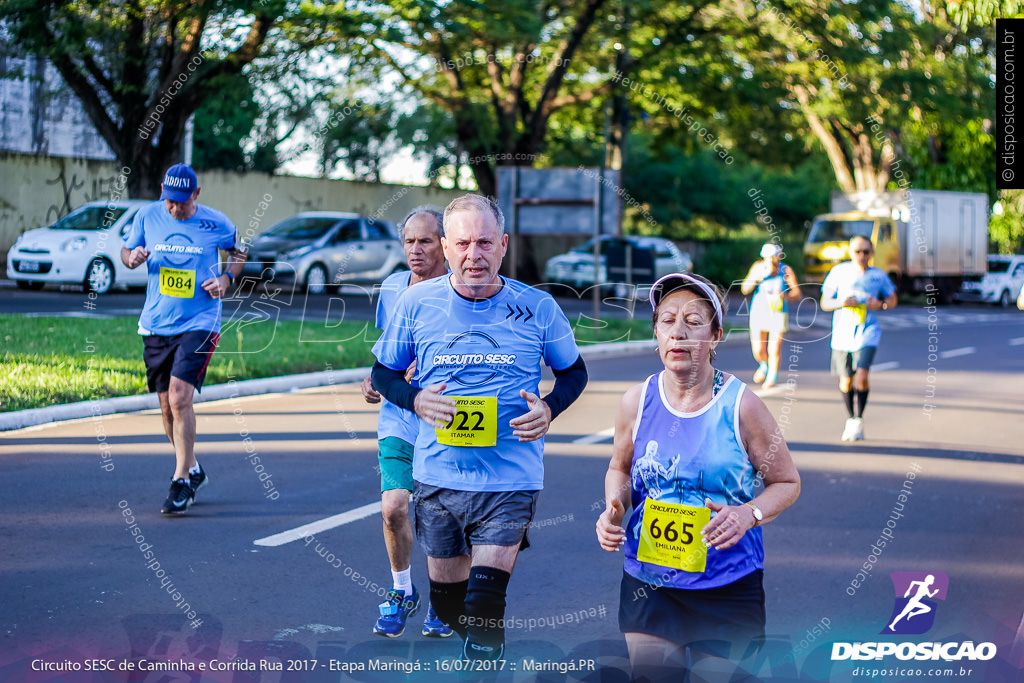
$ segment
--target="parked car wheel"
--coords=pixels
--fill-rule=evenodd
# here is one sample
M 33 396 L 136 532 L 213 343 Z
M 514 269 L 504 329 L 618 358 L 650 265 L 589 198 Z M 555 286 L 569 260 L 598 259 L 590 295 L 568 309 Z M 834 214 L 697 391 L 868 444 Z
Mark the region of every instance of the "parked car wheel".
M 19 289 L 32 291 L 36 291 L 40 290 L 44 287 L 45 283 L 44 282 L 34 281 L 16 280 L 16 284 Z
M 315 295 L 319 295 L 324 294 L 327 290 L 327 273 L 326 269 L 322 264 L 316 263 L 311 266 L 307 271 L 304 283 L 304 288 L 307 293 Z
M 1004 289 L 1002 292 L 998 301 L 998 305 L 1003 308 L 1009 307 L 1011 303 L 1011 296 L 1009 290 Z
M 86 276 L 83 284 L 86 290 L 100 294 L 107 294 L 113 286 L 114 282 L 114 271 L 113 267 L 106 259 L 100 258 L 96 258 L 91 261 L 86 271 Z

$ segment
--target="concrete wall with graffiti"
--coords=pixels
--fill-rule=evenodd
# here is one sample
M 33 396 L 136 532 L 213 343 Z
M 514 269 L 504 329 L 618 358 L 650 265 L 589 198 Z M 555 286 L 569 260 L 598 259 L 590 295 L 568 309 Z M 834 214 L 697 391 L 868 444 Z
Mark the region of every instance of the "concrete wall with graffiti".
M 423 187 L 382 184 L 219 171 L 208 171 L 200 174 L 201 202 L 226 213 L 243 233 L 258 234 L 275 223 L 299 212 L 318 210 L 348 211 L 399 222 L 413 206 L 430 203 L 443 207 L 462 192 Z M 52 223 L 87 201 L 106 200 L 117 195 L 124 181 L 119 179 L 120 165 L 115 162 L 57 157 L 47 157 L 0 152 L 0 255 L 5 255 L 20 233 Z

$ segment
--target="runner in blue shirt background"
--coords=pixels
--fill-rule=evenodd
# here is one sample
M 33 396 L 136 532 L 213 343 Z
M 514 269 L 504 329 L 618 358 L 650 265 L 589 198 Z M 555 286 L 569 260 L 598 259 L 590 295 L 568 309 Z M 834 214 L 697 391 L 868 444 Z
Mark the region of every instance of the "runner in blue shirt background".
M 379 615 L 372 632 L 388 637 L 399 637 L 404 632 L 407 619 L 419 610 L 420 595 L 413 585 L 411 575 L 411 559 L 413 535 L 409 517 L 409 500 L 414 487 L 412 472 L 413 448 L 421 420 L 415 413 L 405 410 L 382 398 L 372 385 L 369 375 L 362 383 L 362 394 L 368 403 L 381 405 L 377 429 L 379 446 L 378 459 L 381 477 L 381 501 L 384 537 L 393 576 L 393 588 L 379 608 Z M 392 274 L 381 285 L 376 311 L 376 327 L 383 331 L 402 293 L 412 285 L 447 274 L 441 240 L 443 236 L 443 214 L 439 208 L 421 206 L 412 210 L 399 225 L 399 233 L 410 270 Z M 422 629 L 423 635 L 431 637 L 449 637 L 454 632 L 440 620 L 429 605 Z M 415 366 L 411 366 L 405 374 L 410 378 Z
M 133 269 L 147 263 L 148 277 L 146 301 L 139 322 L 139 334 L 143 336 L 145 360 L 149 390 L 158 393 L 165 432 L 175 451 L 176 464 L 168 497 L 161 511 L 166 514 L 184 514 L 195 499 L 195 493 L 208 482 L 206 473 L 196 460 L 194 450 L 196 427 L 192 393 L 202 388 L 206 370 L 219 338 L 223 296 L 244 265 L 246 254 L 236 243 L 238 230 L 223 213 L 196 203 L 200 190 L 195 170 L 184 164 L 175 164 L 164 175 L 160 200 L 139 211 L 124 239 L 121 256 L 124 265 Z M 226 271 L 221 272 L 219 250 L 227 250 L 230 256 Z
M 855 441 L 864 439 L 863 415 L 869 392 L 869 371 L 881 338 L 881 330 L 875 312 L 894 308 L 897 304 L 896 287 L 883 270 L 869 265 L 873 252 L 873 245 L 868 237 L 856 236 L 850 240 L 849 247 L 852 261 L 841 263 L 832 268 L 822 284 L 821 307 L 823 311 L 834 311 L 831 340 L 832 358 L 832 374 L 840 376 L 839 385 L 848 414 L 841 441 Z
M 452 274 L 411 287 L 401 296 L 374 351 L 373 385 L 388 399 L 422 417 L 414 453 L 414 528 L 428 558 L 432 605 L 441 619 L 465 639 L 463 655 L 471 659 L 503 658 L 505 595 L 518 552 L 528 546 L 527 532 L 543 482 L 543 440 L 552 420 L 578 397 L 586 384 L 586 370 L 564 313 L 549 295 L 497 274 L 509 243 L 500 209 L 491 199 L 467 194 L 453 201 L 445 210 L 443 246 Z M 542 360 L 552 368 L 556 377 L 553 391 L 542 399 L 537 395 Z M 417 366 L 412 386 L 404 381 L 404 372 L 414 360 Z

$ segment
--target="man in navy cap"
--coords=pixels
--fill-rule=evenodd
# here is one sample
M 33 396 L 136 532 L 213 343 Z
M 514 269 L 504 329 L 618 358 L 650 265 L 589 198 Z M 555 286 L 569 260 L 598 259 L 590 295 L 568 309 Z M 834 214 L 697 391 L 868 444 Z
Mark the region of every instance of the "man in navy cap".
M 165 431 L 175 451 L 176 465 L 168 497 L 160 511 L 165 514 L 184 514 L 209 478 L 194 455 L 196 423 L 193 407 L 193 391 L 201 390 L 208 364 L 218 342 L 221 323 L 222 298 L 230 285 L 240 273 L 247 257 L 246 251 L 238 243 L 237 227 L 221 212 L 197 203 L 200 189 L 195 171 L 186 164 L 176 164 L 167 170 L 162 183 L 160 200 L 139 211 L 124 239 L 121 256 L 124 265 L 133 269 L 146 262 L 149 274 L 145 305 L 139 321 L 139 334 L 143 336 L 149 390 L 158 393 Z M 222 273 L 218 249 L 229 252 L 229 262 Z

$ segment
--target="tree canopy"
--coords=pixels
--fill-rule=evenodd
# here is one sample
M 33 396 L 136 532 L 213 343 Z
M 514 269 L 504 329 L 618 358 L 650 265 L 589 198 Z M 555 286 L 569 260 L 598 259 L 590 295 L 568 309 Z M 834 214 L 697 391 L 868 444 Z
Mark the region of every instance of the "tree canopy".
M 480 191 L 493 195 L 498 164 L 596 165 L 603 159 L 623 170 L 623 185 L 668 226 L 701 220 L 734 225 L 743 221 L 743 202 L 722 199 L 770 177 L 814 181 L 800 201 L 817 206 L 826 192 L 821 169 L 830 168 L 834 186 L 845 191 L 892 189 L 899 184 L 892 171 L 917 188 L 996 192 L 993 183 L 994 17 L 1017 11 L 1013 2 L 987 0 L 920 3 L 909 0 L 514 0 L 398 0 L 386 3 L 267 0 L 252 4 L 223 0 L 208 3 L 0 0 L 0 20 L 16 44 L 51 58 L 121 162 L 132 169 L 131 190 L 135 196 L 154 196 L 162 169 L 176 160 L 186 119 L 195 112 L 202 123 L 203 148 L 196 157 L 204 164 L 230 168 L 273 167 L 282 140 L 301 130 L 295 149 L 315 152 L 321 173 L 336 173 L 340 167 L 371 181 L 400 150 L 426 159 L 431 181 L 459 179 L 462 165 L 468 166 Z
M 180 159 L 182 138 L 187 120 L 232 75 L 238 75 L 259 56 L 286 5 L 285 0 L 267 0 L 256 4 L 235 2 L 178 3 L 147 0 L 112 2 L 103 0 L 63 1 L 6 0 L 0 4 L 0 17 L 14 42 L 27 51 L 48 57 L 80 102 L 91 122 L 122 164 L 133 171 L 128 180 L 130 194 L 137 197 L 156 197 L 163 169 Z

